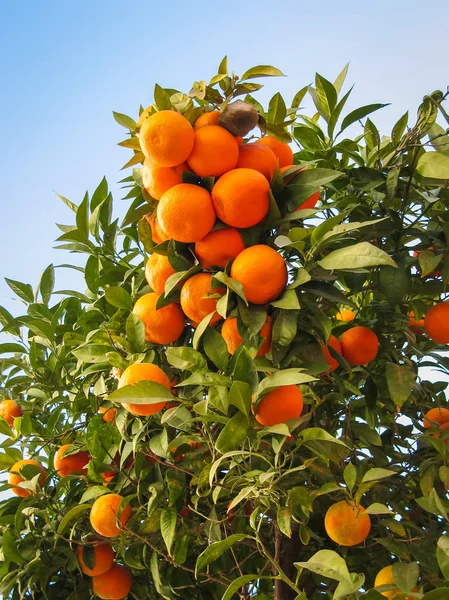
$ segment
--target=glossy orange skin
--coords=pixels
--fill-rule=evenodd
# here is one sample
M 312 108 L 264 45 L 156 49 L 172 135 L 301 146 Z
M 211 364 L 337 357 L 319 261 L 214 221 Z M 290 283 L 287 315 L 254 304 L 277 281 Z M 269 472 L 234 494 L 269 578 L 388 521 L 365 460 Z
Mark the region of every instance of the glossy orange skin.
M 21 406 L 17 405 L 15 401 L 10 399 L 5 399 L 0 402 L 0 416 L 6 420 L 10 427 L 13 427 L 14 423 L 14 419 L 22 416 L 23 412 Z
M 150 158 L 157 164 L 162 167 L 174 167 L 186 161 L 192 151 L 194 144 L 194 131 L 188 120 L 184 116 L 174 111 L 168 110 L 164 110 L 156 113 L 145 120 L 142 125 L 139 134 L 141 148 L 146 158 Z
M 55 470 L 60 477 L 64 477 L 74 473 L 87 473 L 87 468 L 85 468 L 90 459 L 90 456 L 87 452 L 83 451 L 63 457 L 65 450 L 69 448 L 71 444 L 65 444 L 59 448 L 54 457 L 54 466 Z
M 156 311 L 156 305 L 160 295 L 155 293 L 150 293 L 143 296 L 137 300 L 133 308 L 133 313 L 144 322 L 146 340 L 153 343 L 164 345 L 170 344 L 179 338 L 183 332 L 185 324 L 185 320 L 179 305 L 171 303 Z
M 431 339 L 439 344 L 449 344 L 449 302 L 442 302 L 434 305 L 426 314 L 424 320 L 424 325 L 427 336 Z
M 379 571 L 375 579 L 374 586 L 376 588 L 385 585 L 390 584 L 394 584 L 393 565 L 388 565 L 390 566 L 385 567 Z M 389 600 L 393 600 L 400 592 L 398 588 L 394 590 L 379 593 L 383 596 Z M 413 596 L 409 596 L 406 600 L 413 600 Z M 418 591 L 415 587 L 413 591 Z
M 132 578 L 128 569 L 123 566 L 116 564 L 114 564 L 109 571 L 101 575 L 92 578 L 92 587 L 94 592 L 101 600 L 123 600 L 130 592 L 132 584 Z
M 266 136 L 257 141 L 257 143 L 262 144 L 266 146 L 272 150 L 278 159 L 280 168 L 294 164 L 293 163 L 293 154 L 292 150 L 288 144 L 279 141 L 271 136 Z
M 212 275 L 207 273 L 199 273 L 194 275 L 185 282 L 182 287 L 180 300 L 182 309 L 188 318 L 192 321 L 199 323 L 202 319 L 215 310 L 218 298 L 211 298 L 203 297 L 209 294 L 218 294 L 221 296 L 225 293 L 226 289 L 222 287 L 211 289 Z M 218 322 L 222 317 L 216 312 L 210 322 L 211 326 Z
M 343 546 L 355 546 L 365 541 L 369 534 L 371 527 L 371 523 L 370 516 L 364 512 L 364 508 L 353 503 L 349 503 L 344 500 L 332 505 L 325 514 L 325 529 L 328 536 L 336 543 Z
M 239 147 L 237 142 L 233 136 L 225 129 L 219 126 L 209 125 L 211 126 L 196 128 L 194 132 L 194 146 L 192 151 L 187 160 L 189 166 L 192 171 L 201 177 L 219 177 L 228 171 L 235 168 L 239 157 Z
M 91 509 L 90 516 L 90 521 L 93 528 L 98 534 L 104 537 L 110 538 L 119 536 L 123 528 L 133 513 L 130 504 L 125 505 L 119 519 L 120 528 L 116 525 L 118 510 L 123 497 L 117 494 L 105 494 L 96 499 Z
M 115 556 L 115 554 L 110 544 L 104 543 L 106 544 L 100 544 L 93 546 L 95 564 L 93 568 L 91 569 L 84 563 L 83 558 L 84 546 L 78 546 L 76 551 L 79 564 L 83 573 L 91 577 L 100 575 L 109 571 L 113 564 Z
M 425 429 L 436 427 L 445 423 L 449 423 L 449 409 L 442 407 L 436 407 L 431 409 L 425 414 L 423 424 Z
M 277 164 L 277 158 L 273 151 L 267 146 L 256 143 L 248 143 L 241 146 L 239 150 L 239 158 L 236 167 L 239 168 L 248 168 L 253 169 L 261 173 L 270 183 L 275 172 Z
M 234 259 L 245 247 L 241 236 L 238 230 L 234 228 L 225 228 L 209 232 L 201 241 L 195 243 L 195 254 L 201 266 L 205 269 L 209 269 L 213 267 L 219 267 L 224 269 L 228 261 Z
M 218 111 L 213 111 L 207 112 L 198 117 L 195 122 L 194 127 L 196 129 L 207 126 L 218 126 L 218 123 L 220 115 L 220 111 L 216 110 Z
M 41 472 L 41 477 L 39 478 L 39 482 L 42 487 L 45 483 L 46 479 L 46 472 L 43 467 L 40 463 L 34 460 L 30 459 L 25 459 L 17 462 L 12 466 L 9 472 L 8 483 L 12 485 L 17 485 L 23 481 L 24 481 L 24 478 L 20 476 L 19 471 L 22 466 L 27 465 L 33 465 L 39 468 Z M 25 498 L 31 495 L 33 493 L 29 490 L 21 487 L 15 487 L 10 490 L 17 496 Z
M 149 224 L 151 228 L 151 235 L 152 239 L 155 244 L 160 244 L 170 239 L 170 237 L 161 227 L 159 222 L 157 218 L 157 211 L 155 211 L 151 214 L 145 216 L 145 218 Z
M 175 273 L 175 271 L 169 261 L 167 256 L 153 252 L 145 264 L 145 277 L 152 290 L 158 294 L 164 293 L 165 285 L 168 278 Z
M 229 352 L 232 356 L 243 341 L 238 330 L 236 316 L 225 320 L 222 327 L 221 333 L 226 343 Z M 272 322 L 271 317 L 267 315 L 266 321 L 260 331 L 259 334 L 263 341 L 256 355 L 257 358 L 264 355 L 270 350 L 271 344 Z
M 117 411 L 118 410 L 112 407 L 108 407 L 104 406 L 106 407 L 99 407 L 98 412 L 103 415 L 103 420 L 106 422 L 110 422 L 114 421 Z
M 264 304 L 274 300 L 281 294 L 287 284 L 287 270 L 285 262 L 282 256 L 271 247 L 263 244 L 249 247 L 242 251 L 233 262 L 231 269 L 231 277 L 241 283 L 244 289 L 245 295 L 248 302 L 255 304 Z
M 255 415 L 257 421 L 264 426 L 273 426 L 297 418 L 301 415 L 303 408 L 303 402 L 302 393 L 296 385 L 287 385 L 275 389 L 263 397 L 257 407 L 257 411 Z
M 131 385 L 143 380 L 152 381 L 159 383 L 169 390 L 171 390 L 171 384 L 167 375 L 156 365 L 148 363 L 138 363 L 130 365 L 126 368 L 121 377 L 118 384 L 118 389 L 128 385 Z M 141 404 L 123 403 L 124 408 L 133 414 L 139 416 L 147 416 L 155 414 L 165 407 L 166 402 L 160 402 L 152 404 Z
M 154 199 L 159 201 L 165 192 L 176 185 L 182 183 L 182 172 L 189 170 L 188 164 L 184 162 L 179 165 L 171 167 L 162 167 L 150 159 L 145 159 L 142 170 L 142 182 L 147 193 Z
M 341 321 L 344 322 L 349 322 L 355 319 L 355 314 L 352 310 L 342 309 L 336 314 L 336 319 Z
M 340 339 L 343 356 L 347 362 L 353 366 L 358 366 L 365 365 L 372 361 L 377 355 L 379 344 L 377 336 L 373 331 L 366 327 L 362 326 L 357 326 L 351 328 L 344 332 Z
M 328 348 L 329 346 L 336 350 L 342 356 L 342 350 L 340 342 L 336 336 L 331 335 L 328 341 L 328 346 L 320 345 L 325 355 L 330 368 L 329 367 L 329 372 L 332 372 L 339 367 L 339 363 L 331 354 Z

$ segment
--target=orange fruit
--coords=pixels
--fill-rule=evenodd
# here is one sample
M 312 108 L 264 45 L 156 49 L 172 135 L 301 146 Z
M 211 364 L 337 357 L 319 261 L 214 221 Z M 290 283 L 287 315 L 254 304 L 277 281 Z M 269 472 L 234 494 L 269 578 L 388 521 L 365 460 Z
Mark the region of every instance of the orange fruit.
M 240 136 L 235 136 L 235 140 L 236 140 L 239 147 L 241 146 L 243 142 L 243 138 Z
M 216 110 L 217 111 L 212 111 L 206 112 L 196 119 L 194 126 L 195 130 L 196 129 L 206 126 L 218 126 L 218 123 L 220 115 L 220 111 Z
M 112 407 L 99 407 L 98 413 L 103 414 L 103 420 L 107 422 L 109 422 L 114 421 L 117 411 L 118 410 Z
M 409 327 L 424 327 L 425 320 L 423 318 L 418 321 L 416 321 L 415 316 L 413 311 L 411 311 L 408 313 L 409 321 Z
M 218 217 L 225 223 L 233 227 L 244 228 L 252 227 L 263 220 L 268 215 L 270 199 L 270 186 L 266 178 L 260 173 L 254 169 L 240 168 L 225 173 L 215 184 L 212 189 L 212 200 Z
M 25 459 L 17 462 L 12 466 L 9 472 L 8 483 L 12 485 L 17 485 L 24 481 L 24 479 L 19 472 L 22 467 L 28 465 L 32 465 L 39 468 L 41 475 L 39 479 L 39 483 L 42 487 L 46 480 L 46 473 L 44 469 L 40 463 L 34 460 L 30 459 Z M 22 487 L 15 487 L 10 490 L 17 496 L 25 498 L 31 495 L 33 493 L 31 491 Z
M 262 144 L 267 147 L 271 149 L 278 159 L 280 168 L 287 166 L 291 166 L 293 163 L 293 154 L 292 150 L 288 144 L 281 142 L 275 138 L 271 136 L 265 136 L 257 141 L 258 144 Z
M 264 396 L 259 403 L 255 415 L 257 421 L 264 426 L 273 426 L 297 418 L 301 415 L 303 408 L 303 402 L 302 393 L 296 385 L 286 385 L 275 389 Z
M 163 231 L 157 218 L 157 211 L 155 211 L 150 215 L 146 215 L 145 218 L 149 224 L 151 228 L 151 233 L 152 239 L 155 244 L 160 244 L 170 239 L 170 235 L 167 235 L 165 231 Z
M 63 456 L 65 451 L 72 445 L 70 444 L 65 444 L 59 448 L 54 457 L 54 469 L 60 477 L 64 477 L 74 473 L 85 473 L 88 471 L 85 467 L 91 458 L 88 453 L 84 451 L 80 451 L 74 454 Z
M 191 184 L 179 184 L 170 189 L 162 196 L 157 209 L 157 217 L 160 225 L 167 235 L 177 241 L 187 243 L 196 242 L 204 238 L 212 229 L 216 220 L 216 216 L 210 193 L 205 189 L 199 186 Z
M 181 164 L 187 159 L 192 151 L 194 144 L 194 132 L 192 127 L 188 120 L 179 113 L 169 110 L 163 110 L 156 113 L 145 120 L 142 125 L 139 134 L 141 148 L 146 158 L 150 158 L 161 167 L 173 167 Z
M 121 377 L 118 384 L 118 389 L 128 385 L 131 385 L 143 380 L 156 382 L 162 385 L 169 390 L 171 390 L 171 384 L 167 375 L 156 365 L 149 363 L 135 363 L 126 368 Z M 142 416 L 154 415 L 165 407 L 166 402 L 160 402 L 151 404 L 123 404 L 124 408 L 135 415 Z
M 17 405 L 15 401 L 10 399 L 4 399 L 0 404 L 0 416 L 4 418 L 12 428 L 14 424 L 14 419 L 22 416 L 22 408 L 18 405 Z
M 156 305 L 160 295 L 156 293 L 148 293 L 138 299 L 133 308 L 133 313 L 144 322 L 146 340 L 152 343 L 164 345 L 172 343 L 180 337 L 184 329 L 185 323 L 184 317 L 181 310 L 177 304 L 171 303 L 164 307 L 156 310 Z
M 92 582 L 92 588 L 94 593 L 102 600 L 123 600 L 130 592 L 132 584 L 132 578 L 128 569 L 121 565 L 117 564 L 113 564 L 110 570 L 100 575 L 93 577 Z
M 228 261 L 236 257 L 245 247 L 241 236 L 237 229 L 233 228 L 225 228 L 209 232 L 202 240 L 196 242 L 194 252 L 200 264 L 203 268 L 208 269 L 215 267 L 225 268 Z
M 380 570 L 376 576 L 374 584 L 375 588 L 385 585 L 391 585 L 395 584 L 393 572 L 393 567 L 394 566 L 390 565 Z M 400 592 L 399 587 L 395 590 L 381 592 L 380 591 L 381 595 L 389 599 L 389 600 L 393 600 Z M 413 598 L 409 595 L 408 600 L 413 600 Z M 417 591 L 415 587 L 413 591 Z
M 88 567 L 83 560 L 84 546 L 78 546 L 76 551 L 79 564 L 80 564 L 81 571 L 91 577 L 100 575 L 109 571 L 113 564 L 114 560 L 115 554 L 110 544 L 104 543 L 93 546 L 94 564 L 93 568 Z
M 171 167 L 162 167 L 150 159 L 145 159 L 142 170 L 142 181 L 145 189 L 152 198 L 158 201 L 166 191 L 174 186 L 182 183 L 182 172 L 189 170 L 188 165 L 184 162 L 179 165 Z
M 118 520 L 117 516 L 120 505 L 123 499 L 120 495 L 111 493 L 103 495 L 97 498 L 93 504 L 90 513 L 90 521 L 93 528 L 99 535 L 110 538 L 118 536 L 121 532 L 132 514 L 132 510 L 129 504 L 125 505 Z M 120 527 L 116 526 L 118 521 Z
M 244 342 L 238 330 L 237 321 L 236 316 L 225 320 L 222 327 L 221 333 L 226 343 L 229 352 L 232 356 L 238 347 Z M 262 338 L 262 343 L 256 355 L 258 357 L 265 355 L 270 350 L 271 344 L 272 323 L 272 319 L 267 315 L 265 322 L 258 335 Z
M 237 256 L 232 265 L 231 270 L 231 277 L 241 283 L 244 289 L 245 295 L 248 302 L 255 304 L 264 304 L 274 300 L 279 296 L 284 289 L 287 283 L 287 270 L 285 262 L 281 255 L 268 245 L 256 245 L 245 249 Z
M 426 314 L 424 320 L 425 331 L 426 331 L 428 337 L 439 344 L 449 344 L 449 303 L 445 302 L 440 302 L 432 307 Z
M 165 284 L 168 278 L 176 272 L 171 265 L 167 256 L 156 253 L 153 253 L 149 258 L 145 266 L 145 276 L 149 285 L 156 293 L 161 294 L 164 292 Z
M 378 351 L 379 343 L 377 335 L 367 327 L 361 326 L 357 326 L 351 328 L 344 332 L 340 339 L 343 356 L 348 363 L 354 366 L 366 365 L 376 357 Z
M 277 166 L 277 158 L 273 151 L 267 146 L 256 143 L 247 143 L 249 144 L 242 145 L 239 150 L 239 158 L 237 164 L 237 168 L 248 168 L 256 170 L 266 177 L 266 179 L 271 182 Z
M 336 314 L 336 319 L 341 321 L 344 322 L 349 322 L 355 319 L 355 313 L 351 310 L 341 309 L 337 315 Z
M 438 407 L 430 409 L 425 415 L 423 424 L 425 429 L 432 428 L 449 422 L 449 411 L 447 408 Z
M 342 350 L 340 342 L 336 336 L 331 335 L 328 341 L 327 346 L 321 345 L 321 347 L 325 355 L 330 368 L 329 367 L 329 372 L 333 372 L 339 365 L 338 361 L 332 356 L 328 348 L 331 347 L 335 350 L 341 355 L 342 354 Z
M 212 275 L 205 273 L 198 273 L 189 278 L 182 286 L 180 300 L 182 309 L 189 319 L 198 323 L 202 321 L 202 319 L 215 310 L 218 298 L 208 297 L 204 297 L 210 294 L 218 295 L 222 296 L 225 292 L 226 288 L 220 287 L 211 289 Z M 210 325 L 217 323 L 222 317 L 216 312 L 210 321 Z
M 230 170 L 235 168 L 239 157 L 239 147 L 237 142 L 233 136 L 225 129 L 219 126 L 209 125 L 211 126 L 196 128 L 194 132 L 194 147 L 187 161 L 191 170 L 201 177 L 218 177 Z
M 324 525 L 327 535 L 336 543 L 343 546 L 355 546 L 365 541 L 369 534 L 371 526 L 370 516 L 365 513 L 365 509 L 357 504 L 343 500 L 332 505 L 326 513 Z

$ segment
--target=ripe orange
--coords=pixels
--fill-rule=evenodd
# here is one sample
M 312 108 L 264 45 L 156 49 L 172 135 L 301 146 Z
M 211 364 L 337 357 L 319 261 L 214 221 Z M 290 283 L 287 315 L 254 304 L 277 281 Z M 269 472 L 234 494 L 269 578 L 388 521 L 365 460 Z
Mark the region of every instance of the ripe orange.
M 228 261 L 236 257 L 245 247 L 241 236 L 237 229 L 233 228 L 226 228 L 218 230 L 212 231 L 195 244 L 195 254 L 201 266 L 206 269 L 214 267 L 224 268 Z
M 343 356 L 348 363 L 354 366 L 366 365 L 376 357 L 379 345 L 378 337 L 373 331 L 366 327 L 362 326 L 357 326 L 351 328 L 344 332 L 340 339 Z
M 145 276 L 148 283 L 155 293 L 162 294 L 164 291 L 166 280 L 175 272 L 169 261 L 167 256 L 156 253 L 153 253 L 149 258 L 145 266 Z
M 118 383 L 118 389 L 128 385 L 131 385 L 144 380 L 156 382 L 171 390 L 171 384 L 167 375 L 158 366 L 148 363 L 137 363 L 131 365 L 125 369 Z M 154 415 L 165 407 L 166 402 L 161 402 L 152 404 L 123 404 L 124 408 L 135 415 L 142 416 Z
M 249 144 L 242 145 L 239 150 L 239 158 L 237 164 L 237 168 L 248 168 L 256 170 L 266 177 L 266 179 L 271 182 L 277 166 L 277 158 L 273 151 L 267 146 L 256 143 L 247 143 Z
M 239 147 L 241 146 L 243 142 L 243 138 L 240 136 L 235 136 L 235 139 Z
M 110 544 L 104 543 L 93 546 L 94 561 L 94 565 L 92 569 L 87 566 L 83 560 L 84 546 L 78 546 L 76 551 L 78 560 L 80 565 L 81 571 L 91 577 L 100 575 L 109 571 L 113 564 L 114 560 L 115 554 Z
M 218 126 L 218 123 L 220 115 L 220 111 L 216 110 L 217 111 L 212 111 L 206 112 L 196 119 L 194 126 L 195 130 L 196 129 L 206 126 Z
M 225 293 L 226 289 L 222 287 L 211 289 L 212 275 L 205 273 L 199 273 L 194 275 L 185 282 L 182 287 L 180 300 L 182 309 L 189 319 L 199 323 L 202 319 L 215 310 L 218 298 L 204 297 L 210 294 L 218 295 L 222 296 Z M 216 312 L 210 321 L 210 325 L 217 323 L 222 317 Z
M 145 217 L 151 228 L 151 233 L 152 239 L 155 244 L 159 244 L 170 239 L 170 235 L 167 235 L 165 231 L 163 231 L 157 218 L 157 211 L 155 211 L 150 215 L 146 215 Z
M 426 314 L 424 320 L 424 324 L 426 332 L 429 338 L 440 344 L 449 344 L 449 303 L 445 302 L 440 302 L 432 307 Z
M 271 136 L 266 136 L 257 141 L 258 144 L 262 144 L 266 146 L 272 150 L 278 159 L 280 168 L 287 166 L 291 166 L 293 163 L 293 154 L 292 150 L 288 144 L 279 141 Z
M 237 321 L 236 316 L 225 320 L 222 327 L 221 333 L 226 343 L 229 352 L 232 356 L 238 347 L 244 342 L 238 330 Z M 272 323 L 272 319 L 267 315 L 265 323 L 261 329 L 259 335 L 263 341 L 256 355 L 258 357 L 265 355 L 270 350 L 271 344 Z
M 264 426 L 273 426 L 297 418 L 301 415 L 303 408 L 303 402 L 302 393 L 296 385 L 287 385 L 275 389 L 264 396 L 261 400 L 257 407 L 257 411 L 255 415 L 257 421 Z
M 355 546 L 365 541 L 369 534 L 371 526 L 370 516 L 366 514 L 364 508 L 354 503 L 343 500 L 332 505 L 325 514 L 325 529 L 328 536 L 336 543 L 343 546 Z
M 341 309 L 337 315 L 336 314 L 336 319 L 341 321 L 344 322 L 349 322 L 355 319 L 355 313 L 351 310 Z
M 14 424 L 14 419 L 22 416 L 22 408 L 18 405 L 17 405 L 15 401 L 10 399 L 4 399 L 0 404 L 0 416 L 4 418 L 12 428 Z
M 174 240 L 187 243 L 196 242 L 204 238 L 212 229 L 216 220 L 216 216 L 210 193 L 205 189 L 199 186 L 191 184 L 179 184 L 170 189 L 162 196 L 157 209 L 157 217 L 163 230 Z M 209 128 L 202 128 L 201 131 Z
M 117 564 L 113 564 L 110 570 L 100 575 L 93 577 L 92 584 L 93 591 L 101 600 L 123 600 L 129 594 L 132 584 L 132 578 L 128 569 L 121 565 Z
M 449 422 L 449 409 L 441 407 L 437 407 L 431 409 L 425 414 L 423 423 L 425 428 L 432 428 Z
M 218 180 L 212 189 L 212 200 L 218 217 L 225 223 L 233 227 L 244 228 L 252 227 L 264 219 L 268 213 L 270 200 L 269 194 L 270 188 L 268 181 L 262 174 L 253 169 L 240 168 L 229 171 Z
M 325 355 L 330 368 L 329 367 L 329 372 L 333 372 L 339 365 L 338 361 L 332 356 L 328 348 L 329 346 L 336 350 L 341 356 L 342 350 L 340 342 L 334 335 L 331 335 L 328 341 L 328 345 L 326 346 L 321 345 L 323 351 Z
M 162 167 L 150 159 L 145 159 L 142 171 L 142 181 L 145 189 L 152 198 L 158 201 L 166 191 L 174 186 L 182 183 L 182 172 L 189 170 L 187 163 L 184 162 L 173 167 Z
M 245 249 L 240 253 L 234 261 L 231 268 L 231 277 L 242 284 L 248 302 L 255 304 L 264 304 L 274 300 L 279 296 L 284 289 L 287 283 L 287 270 L 285 262 L 281 255 L 268 245 L 256 245 Z
M 132 514 L 132 510 L 129 504 L 125 505 L 119 518 L 117 518 L 119 508 L 123 499 L 120 495 L 111 493 L 100 496 L 95 501 L 92 506 L 90 514 L 90 521 L 93 528 L 98 534 L 104 537 L 116 537 L 120 534 Z M 118 521 L 120 527 L 116 526 Z
M 117 411 L 118 410 L 112 407 L 108 407 L 104 406 L 106 407 L 99 407 L 99 413 L 104 415 L 103 416 L 103 421 L 109 422 L 114 421 Z
M 237 142 L 233 136 L 224 128 L 219 126 L 209 125 L 211 126 L 196 128 L 194 132 L 194 147 L 187 161 L 191 170 L 201 177 L 218 177 L 230 170 L 235 168 L 239 157 L 239 147 Z
M 376 588 L 385 585 L 391 585 L 395 583 L 394 578 L 393 571 L 393 567 L 394 566 L 390 565 L 385 567 L 379 571 L 375 579 L 374 586 Z M 391 600 L 393 600 L 400 592 L 398 587 L 396 590 L 381 592 L 381 595 Z M 414 600 L 410 595 L 407 600 Z M 417 591 L 415 587 L 413 591 Z
M 424 318 L 423 318 L 418 321 L 416 321 L 415 316 L 413 311 L 411 311 L 408 313 L 409 319 L 409 327 L 424 327 L 425 322 Z
M 21 460 L 15 463 L 11 468 L 9 472 L 8 483 L 12 485 L 17 485 L 24 481 L 24 479 L 19 472 L 22 467 L 28 465 L 32 465 L 39 468 L 41 475 L 39 479 L 39 483 L 42 487 L 46 480 L 46 472 L 40 463 L 34 460 L 27 459 L 25 460 Z M 17 496 L 25 498 L 31 495 L 33 493 L 31 491 L 22 487 L 15 487 L 10 490 Z
M 152 343 L 164 345 L 169 344 L 178 339 L 184 330 L 185 322 L 184 317 L 181 310 L 177 304 L 171 303 L 156 311 L 156 304 L 160 296 L 158 293 L 148 293 L 139 298 L 135 304 L 132 312 L 144 322 L 146 340 Z
M 75 454 L 68 455 L 63 457 L 64 452 L 72 445 L 70 444 L 65 444 L 59 448 L 54 457 L 54 466 L 55 470 L 60 477 L 64 477 L 74 473 L 86 473 L 87 469 L 85 467 L 91 458 L 88 453 L 84 451 L 80 451 Z
M 192 127 L 188 120 L 179 113 L 169 110 L 164 110 L 156 113 L 145 120 L 142 125 L 139 134 L 140 142 L 142 150 L 146 158 L 150 158 L 161 167 L 173 167 L 181 164 L 187 159 L 192 151 L 194 144 L 194 132 Z

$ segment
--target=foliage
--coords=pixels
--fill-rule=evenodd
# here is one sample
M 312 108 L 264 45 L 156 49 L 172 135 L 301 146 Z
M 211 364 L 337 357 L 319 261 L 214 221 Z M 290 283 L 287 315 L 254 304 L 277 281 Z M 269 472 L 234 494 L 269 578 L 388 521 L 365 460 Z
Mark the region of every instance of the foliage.
M 172 107 L 193 122 L 209 107 L 223 107 L 239 96 L 258 110 L 261 131 L 296 145 L 294 179 L 285 187 L 278 169 L 272 183 L 272 204 L 266 222 L 243 232 L 246 245 L 267 243 L 282 253 L 289 267 L 289 284 L 282 297 L 266 306 L 247 306 L 239 284 L 230 278 L 228 268 L 215 278 L 229 289 L 218 308 L 220 315 L 239 315 L 247 330 L 246 342 L 230 359 L 217 326 L 187 327 L 181 338 L 167 348 L 146 342 L 142 322 L 131 313 L 135 300 L 148 291 L 143 268 L 148 252 L 166 254 L 177 274 L 167 282 L 166 295 L 170 302 L 179 298 L 180 283 L 197 271 L 191 247 L 172 240 L 155 246 L 146 216 L 157 205 L 142 186 L 138 122 L 117 112 L 114 119 L 130 133 L 120 145 L 134 152 L 125 167 L 135 167 L 123 181 L 130 205 L 122 224 L 112 216 L 112 198 L 105 180 L 78 205 L 60 196 L 74 214 L 71 225 L 60 225 L 59 248 L 87 256 L 82 272 L 88 289 L 54 291 L 55 268 L 49 265 L 35 290 L 27 283 L 5 280 L 24 307 L 16 317 L 0 306 L 0 322 L 13 341 L 0 345 L 2 395 L 18 400 L 24 411 L 12 428 L 1 418 L 1 468 L 7 470 L 25 455 L 38 459 L 49 471 L 45 485 L 27 498 L 9 497 L 0 503 L 1 558 L 0 591 L 5 598 L 84 599 L 90 597 L 89 582 L 79 571 L 75 547 L 94 541 L 88 510 L 98 496 L 112 490 L 130 500 L 134 514 L 114 546 L 118 560 L 129 566 L 133 576 L 132 599 L 248 599 L 382 598 L 373 588 L 377 571 L 394 562 L 395 583 L 412 598 L 448 598 L 449 560 L 448 514 L 449 462 L 446 434 L 423 428 L 422 415 L 430 408 L 446 404 L 446 382 L 425 380 L 418 368 L 429 366 L 447 376 L 449 363 L 440 346 L 409 325 L 410 310 L 418 321 L 434 303 L 445 298 L 449 275 L 449 139 L 436 117 L 449 122 L 439 90 L 425 97 L 412 126 L 407 113 L 399 119 L 389 136 L 381 136 L 370 115 L 384 105 L 372 104 L 345 114 L 344 70 L 333 84 L 318 74 L 314 86 L 303 87 L 288 106 L 278 92 L 265 110 L 252 94 L 263 87 L 252 79 L 282 74 L 269 66 L 253 67 L 240 78 L 228 72 L 226 58 L 210 82 L 196 81 L 188 94 L 156 85 L 150 113 Z M 324 514 L 331 504 L 345 498 L 354 499 L 368 509 L 373 525 L 366 543 L 353 549 L 335 546 L 324 530 Z M 356 323 L 373 329 L 381 342 L 377 358 L 364 367 L 352 367 L 335 352 L 340 367 L 330 374 L 322 348 L 332 333 L 337 336 Z M 163 396 L 172 403 L 151 418 L 133 417 L 120 404 L 161 401 L 161 385 L 141 384 L 116 391 L 118 372 L 138 361 L 158 364 L 177 385 Z M 252 416 L 251 403 L 278 386 L 299 384 L 306 406 L 300 419 L 272 427 L 261 427 Z M 62 444 L 73 444 L 91 454 L 87 474 L 58 477 L 53 468 L 54 454 Z M 272 348 L 268 356 L 255 358 L 259 333 L 268 312 L 273 320 Z M 293 211 L 318 190 L 321 202 L 318 208 Z M 312 97 L 317 113 L 307 117 L 299 107 L 307 93 Z M 341 322 L 335 316 L 344 306 L 355 311 L 355 323 Z M 116 420 L 104 422 L 99 406 L 116 406 Z M 106 486 L 102 473 L 116 473 Z

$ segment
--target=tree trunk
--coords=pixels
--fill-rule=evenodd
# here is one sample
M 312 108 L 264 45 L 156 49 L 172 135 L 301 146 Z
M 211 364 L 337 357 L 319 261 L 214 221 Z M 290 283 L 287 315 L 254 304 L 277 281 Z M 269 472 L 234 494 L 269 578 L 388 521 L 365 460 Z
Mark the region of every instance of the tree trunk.
M 294 582 L 296 578 L 297 570 L 293 563 L 300 560 L 301 552 L 304 548 L 299 538 L 299 529 L 297 525 L 293 523 L 292 530 L 292 535 L 290 539 L 282 535 L 278 527 L 275 525 L 275 558 L 278 563 L 286 575 Z M 298 594 L 288 585 L 283 580 L 275 580 L 275 600 L 295 600 Z

